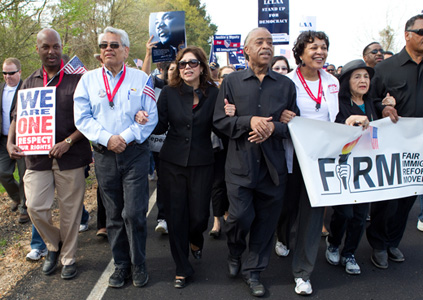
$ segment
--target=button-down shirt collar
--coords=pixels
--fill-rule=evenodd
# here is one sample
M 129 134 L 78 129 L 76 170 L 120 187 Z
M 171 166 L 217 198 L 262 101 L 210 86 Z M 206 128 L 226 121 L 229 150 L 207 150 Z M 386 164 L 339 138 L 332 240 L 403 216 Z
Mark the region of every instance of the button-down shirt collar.
M 251 68 L 248 68 L 244 73 L 242 77 L 242 80 L 246 80 L 252 77 L 258 78 L 254 72 Z M 265 77 L 269 77 L 274 80 L 276 80 L 274 71 L 273 73 L 270 68 L 269 67 L 266 73 Z
M 109 77 L 110 78 L 114 80 L 118 80 L 122 74 L 123 72 L 124 66 L 122 63 L 122 67 L 121 69 L 117 74 L 116 76 L 113 76 L 113 74 L 110 70 L 109 71 L 105 65 L 103 67 L 106 73 Z

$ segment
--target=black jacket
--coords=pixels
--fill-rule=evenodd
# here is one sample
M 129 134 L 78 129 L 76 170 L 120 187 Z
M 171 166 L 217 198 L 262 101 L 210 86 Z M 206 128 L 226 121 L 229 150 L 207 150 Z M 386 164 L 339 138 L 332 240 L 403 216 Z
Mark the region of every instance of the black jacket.
M 346 119 L 352 115 L 366 115 L 370 122 L 378 119 L 376 111 L 374 104 L 372 100 L 368 99 L 364 101 L 365 107 L 365 113 L 351 100 L 346 97 L 339 97 L 339 112 L 336 118 L 335 122 L 338 123 L 345 124 Z
M 158 108 L 159 120 L 153 134 L 162 134 L 168 131 L 166 138 L 159 154 L 159 158 L 163 160 L 183 167 L 190 166 L 195 166 L 208 165 L 214 162 L 211 140 L 212 122 L 214 107 L 219 89 L 213 86 L 209 86 L 201 98 L 196 108 L 193 109 L 193 102 L 194 92 L 193 88 L 183 83 L 181 89 L 169 86 L 164 86 L 157 103 Z

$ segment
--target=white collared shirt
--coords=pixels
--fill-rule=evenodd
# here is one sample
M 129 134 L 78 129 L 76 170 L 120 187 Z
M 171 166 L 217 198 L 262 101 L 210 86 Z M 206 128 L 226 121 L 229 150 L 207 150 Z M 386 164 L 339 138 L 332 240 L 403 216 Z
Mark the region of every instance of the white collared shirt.
M 18 85 L 14 86 L 15 87 L 10 87 L 6 84 L 3 91 L 2 106 L 2 134 L 7 136 L 8 134 L 9 129 L 10 125 L 10 112 L 13 99 Z

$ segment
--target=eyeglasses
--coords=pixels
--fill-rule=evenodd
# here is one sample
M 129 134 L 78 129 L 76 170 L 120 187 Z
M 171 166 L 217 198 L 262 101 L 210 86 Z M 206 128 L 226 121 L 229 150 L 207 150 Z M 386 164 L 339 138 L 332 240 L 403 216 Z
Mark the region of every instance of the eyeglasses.
M 4 76 L 8 75 L 12 76 L 18 72 L 20 71 L 18 69 L 17 71 L 9 72 L 2 71 L 2 72 Z
M 329 72 L 335 72 L 335 69 L 326 69 L 328 73 Z
M 191 59 L 193 60 L 185 61 L 179 61 L 178 64 L 178 68 L 181 69 L 185 69 L 187 65 L 189 65 L 191 69 L 192 68 L 196 68 L 200 63 L 201 62 L 195 59 Z
M 273 71 L 277 71 L 282 70 L 282 71 L 286 71 L 289 69 L 286 67 L 276 67 L 272 68 Z
M 375 55 L 376 54 L 379 52 L 382 54 L 384 54 L 384 50 L 382 49 L 373 49 L 373 50 L 368 52 L 367 54 L 371 54 L 370 53 Z
M 103 43 L 99 44 L 99 48 L 102 49 L 107 49 L 108 45 L 109 46 L 111 47 L 109 48 L 116 49 L 120 47 L 120 44 L 115 42 L 113 43 L 109 43 L 111 44 L 105 43 Z
M 413 30 L 409 29 L 411 30 L 406 30 L 406 31 L 415 33 L 420 36 L 423 36 L 423 29 L 417 29 Z

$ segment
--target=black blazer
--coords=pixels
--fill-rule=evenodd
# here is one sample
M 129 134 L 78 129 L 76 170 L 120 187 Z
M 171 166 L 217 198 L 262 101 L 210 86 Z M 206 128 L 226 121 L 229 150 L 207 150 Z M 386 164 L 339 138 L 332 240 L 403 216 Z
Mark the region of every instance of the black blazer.
M 161 93 L 157 104 L 158 108 L 159 121 L 153 133 L 156 134 L 162 134 L 168 131 L 166 138 L 159 154 L 159 158 L 163 160 L 183 167 L 190 166 L 198 166 L 212 164 L 214 161 L 211 141 L 212 121 L 215 103 L 219 89 L 213 86 L 209 86 L 201 98 L 196 108 L 193 110 L 193 102 L 194 92 L 193 88 L 183 83 L 181 89 L 175 87 L 165 86 Z
M 369 99 L 364 100 L 365 108 L 366 113 L 363 112 L 353 101 L 346 97 L 339 97 L 339 111 L 337 116 L 335 122 L 345 124 L 346 119 L 352 115 L 366 115 L 370 122 L 378 119 L 375 107 L 373 101 Z
M 22 80 L 20 80 L 17 87 L 15 94 L 12 101 L 11 110 L 10 109 L 9 114 L 10 122 L 12 119 L 12 113 L 16 105 L 18 90 L 21 88 L 22 84 Z M 3 102 L 3 94 L 6 83 L 1 83 L 0 86 L 0 108 L 2 108 Z M 0 135 L 2 131 L 3 116 L 1 112 L 0 114 Z

